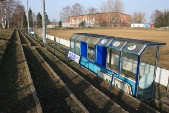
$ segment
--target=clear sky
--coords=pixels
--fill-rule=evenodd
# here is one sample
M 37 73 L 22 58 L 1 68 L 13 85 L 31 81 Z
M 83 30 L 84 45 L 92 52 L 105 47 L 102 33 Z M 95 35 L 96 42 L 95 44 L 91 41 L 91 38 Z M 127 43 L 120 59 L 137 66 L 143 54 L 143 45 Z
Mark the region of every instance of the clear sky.
M 124 6 L 124 11 L 123 13 L 131 15 L 134 13 L 132 12 L 143 12 L 147 15 L 145 15 L 146 19 L 146 22 L 150 22 L 150 17 L 153 11 L 154 11 L 157 9 L 161 11 L 168 10 L 169 10 L 169 0 L 120 0 L 123 2 Z M 72 6 L 76 3 L 79 3 L 86 9 L 90 7 L 93 7 L 98 9 L 99 11 L 101 3 L 108 1 L 106 0 L 45 0 L 45 5 L 46 11 L 49 17 L 49 18 L 51 22 L 54 18 L 57 22 L 58 21 L 60 20 L 59 13 L 62 11 L 63 7 L 68 6 Z M 31 7 L 32 10 L 36 15 L 39 11 L 41 14 L 42 8 L 42 0 L 28 0 L 28 4 L 30 8 Z M 27 0 L 21 0 L 21 2 L 27 9 Z

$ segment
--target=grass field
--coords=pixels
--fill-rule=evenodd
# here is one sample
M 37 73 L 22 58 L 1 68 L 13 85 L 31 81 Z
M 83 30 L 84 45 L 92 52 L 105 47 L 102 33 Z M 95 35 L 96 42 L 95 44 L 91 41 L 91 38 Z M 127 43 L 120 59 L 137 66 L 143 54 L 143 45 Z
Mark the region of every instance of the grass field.
M 0 39 L 9 40 L 9 39 L 12 34 L 13 30 L 8 30 L 10 29 L 7 30 L 3 29 L 5 30 L 0 30 Z
M 6 50 L 2 61 L 0 65 L 0 113 L 31 113 L 36 113 L 36 111 L 34 101 L 33 99 L 29 81 L 27 77 L 25 64 L 25 60 L 23 56 L 21 45 L 20 45 L 18 36 L 17 32 L 14 31 L 15 32 L 11 35 L 11 34 L 13 31 L 11 30 L 0 30 L 0 40 L 1 42 L 5 41 L 9 42 L 10 41 L 9 45 L 8 45 Z M 0 47 L 2 43 L 0 43 Z
M 137 39 L 151 41 L 160 42 L 164 42 L 167 44 L 164 46 L 160 47 L 160 52 L 159 57 L 158 66 L 167 69 L 169 69 L 169 30 L 155 29 L 132 29 L 128 28 L 128 29 L 123 28 L 120 28 L 116 29 L 74 29 L 68 30 L 70 29 L 62 30 L 57 30 L 47 29 L 47 34 L 52 35 L 56 37 L 58 37 L 69 40 L 71 35 L 74 33 L 87 33 L 100 34 L 119 37 L 134 39 Z M 39 29 L 37 33 L 42 33 L 40 29 Z

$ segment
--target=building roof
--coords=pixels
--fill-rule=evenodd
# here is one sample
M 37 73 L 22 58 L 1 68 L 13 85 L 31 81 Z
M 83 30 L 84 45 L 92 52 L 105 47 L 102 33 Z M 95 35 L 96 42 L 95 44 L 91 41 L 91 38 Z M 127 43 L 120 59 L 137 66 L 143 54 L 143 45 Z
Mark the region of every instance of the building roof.
M 96 12 L 98 13 L 90 14 L 84 14 L 73 16 L 68 16 L 70 17 L 83 16 L 89 15 L 100 14 L 104 14 L 113 13 L 117 13 L 115 12 Z M 131 16 L 131 15 L 126 14 L 119 12 L 117 12 L 124 15 Z

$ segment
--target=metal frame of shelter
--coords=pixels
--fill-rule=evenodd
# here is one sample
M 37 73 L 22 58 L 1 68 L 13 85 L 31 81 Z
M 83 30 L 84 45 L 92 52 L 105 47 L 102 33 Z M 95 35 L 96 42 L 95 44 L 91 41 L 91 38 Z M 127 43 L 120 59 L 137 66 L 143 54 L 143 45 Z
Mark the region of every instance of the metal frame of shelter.
M 110 85 L 110 90 L 112 87 L 113 81 L 114 76 L 115 77 L 119 79 L 125 83 L 127 83 L 131 86 L 132 94 L 135 97 L 141 99 L 149 98 L 154 97 L 154 86 L 156 75 L 157 64 L 158 60 L 159 48 L 161 46 L 166 45 L 166 43 L 156 42 L 147 41 L 143 40 L 138 40 L 118 37 L 102 35 L 85 33 L 74 33 L 70 38 L 70 51 L 80 56 L 81 57 L 79 63 L 81 65 L 87 68 L 97 74 L 99 70 L 100 71 L 111 76 Z

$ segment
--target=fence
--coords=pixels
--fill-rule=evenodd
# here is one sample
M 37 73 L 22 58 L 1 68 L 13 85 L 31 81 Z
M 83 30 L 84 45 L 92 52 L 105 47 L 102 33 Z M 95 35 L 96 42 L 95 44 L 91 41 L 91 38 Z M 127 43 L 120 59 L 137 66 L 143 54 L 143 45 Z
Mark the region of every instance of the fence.
M 46 35 L 46 39 L 47 38 L 58 43 L 68 47 L 70 47 L 70 42 L 71 41 L 67 40 L 57 37 L 55 37 L 50 35 Z
M 169 74 L 169 70 L 164 69 L 159 67 L 157 67 L 156 73 L 156 77 L 155 82 L 156 82 L 162 85 L 167 87 L 168 83 Z M 50 35 L 46 35 L 46 39 L 47 38 L 58 43 L 68 47 L 70 47 L 70 42 L 71 41 L 67 40 L 57 37 L 55 37 Z M 151 65 L 143 63 L 141 63 L 140 71 L 142 71 L 139 73 L 144 73 L 148 70 L 152 68 L 153 69 Z M 130 68 L 134 66 L 136 62 L 136 61 L 133 60 L 132 62 L 131 59 L 125 59 L 125 64 L 127 67 L 125 68 Z

